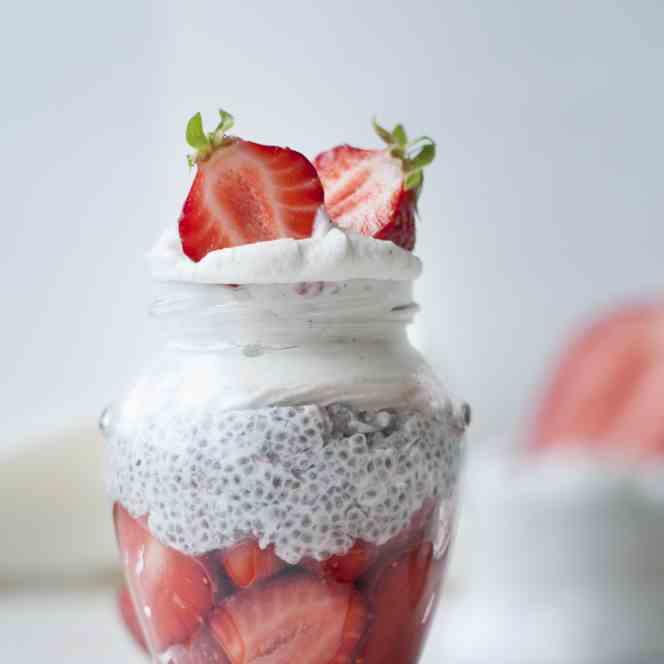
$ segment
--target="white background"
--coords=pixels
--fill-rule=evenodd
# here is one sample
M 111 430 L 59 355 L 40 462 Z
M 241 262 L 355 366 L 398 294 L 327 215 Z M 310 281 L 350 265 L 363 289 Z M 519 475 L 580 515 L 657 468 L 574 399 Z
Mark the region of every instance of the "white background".
M 183 133 L 187 118 L 198 109 L 210 120 L 219 104 L 236 114 L 238 133 L 258 141 L 293 146 L 310 155 L 339 142 L 376 146 L 368 121 L 374 113 L 387 124 L 402 120 L 412 133 L 426 133 L 438 139 L 439 159 L 429 170 L 422 200 L 419 251 L 427 267 L 417 291 L 424 308 L 414 334 L 433 362 L 475 407 L 477 436 L 513 428 L 528 411 L 529 399 L 569 326 L 581 316 L 620 298 L 661 290 L 664 238 L 663 135 L 664 4 L 658 1 L 384 2 L 143 2 L 136 0 L 49 3 L 28 0 L 5 7 L 0 28 L 2 235 L 0 357 L 1 449 L 50 428 L 66 429 L 95 418 L 103 405 L 114 397 L 152 349 L 145 311 L 151 292 L 143 255 L 163 225 L 175 222 L 189 182 Z

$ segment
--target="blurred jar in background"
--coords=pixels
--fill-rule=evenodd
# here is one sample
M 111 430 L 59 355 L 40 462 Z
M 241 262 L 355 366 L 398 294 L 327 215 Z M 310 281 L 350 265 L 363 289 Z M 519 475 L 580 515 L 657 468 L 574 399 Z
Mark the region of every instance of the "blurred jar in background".
M 498 661 L 513 664 L 612 664 L 616 662 L 660 662 L 664 657 L 664 396 L 664 305 L 656 303 L 633 304 L 605 317 L 574 338 L 542 396 L 531 430 L 523 442 L 508 437 L 471 450 L 462 492 L 463 504 L 456 568 L 464 593 L 446 606 L 447 617 L 439 637 L 445 656 L 459 664 Z

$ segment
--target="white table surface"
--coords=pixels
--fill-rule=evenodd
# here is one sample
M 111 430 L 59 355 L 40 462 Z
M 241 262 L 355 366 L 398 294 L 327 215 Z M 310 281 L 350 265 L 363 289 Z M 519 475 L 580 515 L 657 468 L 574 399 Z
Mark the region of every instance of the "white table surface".
M 103 587 L 98 589 L 74 592 L 50 591 L 45 593 L 29 592 L 0 594 L 0 661 L 9 664 L 146 664 L 146 659 L 130 641 L 120 623 L 111 588 Z

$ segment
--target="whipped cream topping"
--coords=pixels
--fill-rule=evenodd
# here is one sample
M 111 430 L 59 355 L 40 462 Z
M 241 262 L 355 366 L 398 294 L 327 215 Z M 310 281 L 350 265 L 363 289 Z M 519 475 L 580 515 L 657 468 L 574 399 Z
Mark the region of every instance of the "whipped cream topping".
M 156 280 L 219 284 L 255 284 L 333 281 L 356 279 L 374 279 L 398 281 L 413 280 L 421 274 L 422 266 L 419 258 L 389 241 L 384 241 L 341 229 L 331 223 L 322 206 L 318 211 L 311 239 L 279 239 L 212 251 L 199 262 L 194 262 L 184 254 L 177 228 L 168 228 L 148 255 L 152 275 Z
M 446 609 L 447 618 L 441 638 L 447 658 L 462 663 L 497 661 L 516 663 L 610 663 L 618 661 L 658 661 L 664 653 L 664 633 L 660 627 L 664 609 L 664 518 L 664 467 L 660 464 L 647 467 L 635 466 L 620 458 L 600 458 L 562 450 L 538 458 L 520 451 L 504 450 L 499 453 L 471 454 L 464 483 L 465 502 L 455 556 L 466 558 L 460 569 L 466 592 Z
M 339 400 L 364 409 L 393 407 L 430 408 L 432 403 L 442 406 L 449 399 L 419 352 L 410 345 L 405 330 L 417 309 L 412 299 L 412 282 L 357 280 L 292 284 L 246 285 L 232 288 L 198 284 L 169 282 L 161 284 L 162 297 L 154 302 L 152 314 L 169 343 L 134 384 L 124 401 L 141 413 L 144 409 L 168 410 L 170 402 L 179 403 L 215 398 L 216 407 L 225 411 L 266 407 L 275 404 L 298 406 L 313 403 L 326 406 Z

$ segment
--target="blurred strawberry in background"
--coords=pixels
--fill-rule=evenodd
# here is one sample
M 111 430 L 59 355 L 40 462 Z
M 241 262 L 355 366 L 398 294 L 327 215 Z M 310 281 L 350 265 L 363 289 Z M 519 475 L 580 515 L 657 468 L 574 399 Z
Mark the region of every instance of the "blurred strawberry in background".
M 609 314 L 576 336 L 564 352 L 551 381 L 542 397 L 529 440 L 531 447 L 541 449 L 568 446 L 582 446 L 598 450 L 613 449 L 634 457 L 664 454 L 664 301 L 632 304 Z

